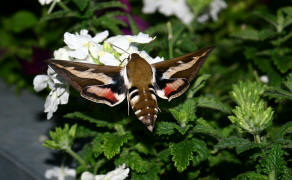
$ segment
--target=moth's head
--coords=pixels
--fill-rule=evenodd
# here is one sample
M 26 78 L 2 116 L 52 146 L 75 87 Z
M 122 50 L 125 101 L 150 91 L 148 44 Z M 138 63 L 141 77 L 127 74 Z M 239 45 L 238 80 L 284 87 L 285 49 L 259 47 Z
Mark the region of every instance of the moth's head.
M 139 54 L 135 53 L 132 53 L 129 57 L 129 61 L 136 60 L 140 58 L 141 58 Z

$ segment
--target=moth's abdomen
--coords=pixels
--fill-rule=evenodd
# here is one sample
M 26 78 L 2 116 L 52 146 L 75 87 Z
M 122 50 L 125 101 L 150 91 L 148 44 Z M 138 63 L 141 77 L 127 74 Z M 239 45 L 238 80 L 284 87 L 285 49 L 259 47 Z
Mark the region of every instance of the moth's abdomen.
M 157 102 L 154 90 L 151 85 L 149 89 L 149 87 L 139 89 L 137 88 L 131 88 L 129 91 L 129 98 L 130 104 L 134 112 L 138 119 L 144 123 L 150 131 L 153 131 L 154 126 L 156 118 L 157 118 L 158 109 Z

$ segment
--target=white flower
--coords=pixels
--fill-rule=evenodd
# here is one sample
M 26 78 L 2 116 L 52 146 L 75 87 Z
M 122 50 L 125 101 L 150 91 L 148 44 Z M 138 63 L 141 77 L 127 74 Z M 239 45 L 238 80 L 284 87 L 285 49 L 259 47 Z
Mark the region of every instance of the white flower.
M 53 2 L 53 1 L 58 2 L 61 0 L 39 0 L 39 3 L 42 5 L 47 5 Z
M 58 167 L 54 167 L 51 169 L 46 170 L 45 174 L 45 178 L 48 179 L 52 179 L 63 180 L 67 179 L 64 177 L 69 176 L 74 177 L 76 176 L 76 172 L 75 169 L 70 169 L 66 167 L 61 167 L 63 168 Z
M 122 164 L 122 165 L 115 169 L 116 170 L 111 171 L 104 175 L 94 175 L 89 172 L 83 172 L 81 176 L 81 180 L 124 180 L 127 176 L 128 178 L 129 170 L 130 172 L 129 168 L 124 168 L 126 167 L 125 164 Z
M 269 81 L 269 79 L 267 75 L 262 75 L 264 76 L 260 76 L 260 81 L 262 81 L 264 83 L 268 83 Z
M 53 115 L 53 113 L 57 111 L 59 103 L 60 104 L 67 104 L 68 102 L 69 96 L 69 92 L 68 88 L 62 87 L 57 87 L 56 89 L 52 89 L 48 96 L 47 95 L 46 101 L 44 106 L 45 108 L 44 112 L 48 113 L 47 114 L 47 119 L 51 119 Z
M 43 90 L 47 87 L 48 87 L 52 90 L 51 91 L 47 97 L 44 106 L 44 112 L 47 113 L 47 119 L 51 119 L 53 115 L 54 112 L 56 112 L 59 104 L 66 104 L 68 103 L 69 95 L 68 84 L 64 82 L 60 79 L 59 78 L 54 70 L 49 67 L 47 71 L 47 75 L 38 75 L 34 78 L 33 83 L 35 91 L 38 92 Z M 69 60 L 70 58 L 68 55 L 68 49 L 66 46 L 65 48 L 61 48 L 55 51 L 54 52 L 55 59 Z
M 128 62 L 124 61 L 129 55 L 130 54 L 134 53 L 138 53 L 141 57 L 145 58 L 150 64 L 161 61 L 165 60 L 164 59 L 159 57 L 154 58 L 154 59 L 148 55 L 145 51 L 140 52 L 136 46 L 135 47 L 135 43 L 141 43 L 139 44 L 149 43 L 155 39 L 151 37 L 147 34 L 141 32 L 137 35 L 133 35 L 135 36 L 129 35 L 118 35 L 110 38 L 105 41 L 106 43 L 113 44 L 113 48 L 122 55 L 120 57 L 118 61 L 111 61 L 115 63 L 111 64 L 112 65 L 120 65 L 121 62 L 123 62 L 122 66 L 126 64 Z M 101 57 L 100 61 L 105 64 L 106 64 L 107 58 L 105 58 Z M 114 47 L 116 46 L 120 48 L 118 48 Z
M 87 30 L 81 30 L 79 35 L 77 32 L 76 34 L 72 34 L 67 32 L 64 34 L 64 41 L 68 46 L 71 50 L 69 53 L 70 56 L 79 59 L 87 59 L 90 54 L 88 53 L 91 53 L 92 56 L 96 56 L 98 52 L 102 49 L 102 46 L 99 44 L 98 43 L 102 42 L 108 35 L 109 34 L 108 31 L 106 31 L 96 34 L 92 39 L 91 35 L 89 35 Z
M 69 53 L 70 55 L 70 50 L 68 46 L 64 46 L 66 47 L 60 48 L 59 49 L 54 51 L 54 58 L 58 60 L 74 60 L 70 57 Z
M 178 17 L 183 23 L 188 24 L 192 21 L 194 17 L 190 9 L 185 1 L 186 0 L 143 0 L 144 4 L 142 11 L 145 13 L 154 13 L 157 8 L 159 12 L 167 16 L 174 15 Z
M 211 17 L 213 21 L 217 21 L 218 19 L 218 15 L 221 10 L 226 8 L 227 6 L 226 2 L 223 0 L 213 0 L 210 4 L 209 8 L 209 12 L 205 13 L 200 16 L 199 16 L 197 20 L 202 23 L 205 22 Z

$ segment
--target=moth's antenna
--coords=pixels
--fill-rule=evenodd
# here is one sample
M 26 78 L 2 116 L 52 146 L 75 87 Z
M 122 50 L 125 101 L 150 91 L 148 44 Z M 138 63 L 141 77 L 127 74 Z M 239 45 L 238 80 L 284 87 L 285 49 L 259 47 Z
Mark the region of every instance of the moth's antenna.
M 156 36 L 154 36 L 152 40 L 148 43 L 144 45 L 144 46 L 140 52 L 141 53 L 150 43 L 156 39 Z
M 129 53 L 123 49 L 111 43 L 108 43 L 111 45 L 121 50 L 129 55 L 131 54 Z

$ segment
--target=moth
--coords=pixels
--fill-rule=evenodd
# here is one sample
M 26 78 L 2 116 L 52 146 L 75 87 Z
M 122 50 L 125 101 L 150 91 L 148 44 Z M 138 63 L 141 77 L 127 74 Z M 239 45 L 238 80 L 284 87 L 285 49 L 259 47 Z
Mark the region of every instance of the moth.
M 98 103 L 103 103 L 110 106 L 115 106 L 121 103 L 126 97 L 137 118 L 146 125 L 147 129 L 152 133 L 159 109 L 157 102 L 157 96 L 163 99 L 167 99 L 169 101 L 183 94 L 188 88 L 191 82 L 195 77 L 209 54 L 213 48 L 209 47 L 182 56 L 161 62 L 150 64 L 143 58 L 139 54 L 135 53 L 129 55 L 126 67 L 100 65 L 60 60 L 55 60 L 53 59 L 48 61 L 49 66 L 58 74 L 72 85 L 76 90 L 80 92 L 81 96 L 91 101 Z

